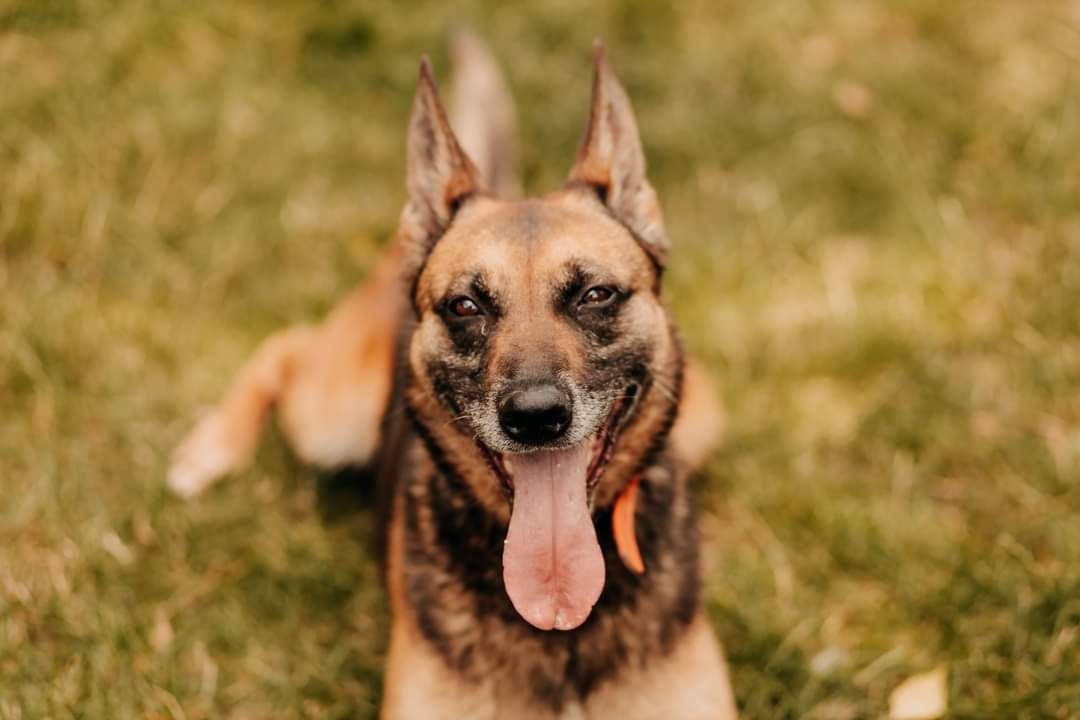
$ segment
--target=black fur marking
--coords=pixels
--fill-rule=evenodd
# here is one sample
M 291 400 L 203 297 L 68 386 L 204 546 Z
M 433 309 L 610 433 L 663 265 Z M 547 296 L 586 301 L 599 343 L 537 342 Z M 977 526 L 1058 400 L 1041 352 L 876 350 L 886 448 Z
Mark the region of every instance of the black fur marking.
M 475 360 L 477 355 L 483 351 L 502 314 L 497 297 L 488 287 L 481 273 L 477 272 L 454 283 L 442 299 L 436 303 L 435 310 L 443 320 L 450 339 L 458 353 Z M 452 309 L 454 302 L 462 296 L 471 300 L 482 310 L 479 315 L 464 317 L 457 316 Z
M 641 577 L 629 571 L 619 558 L 612 534 L 610 507 L 599 508 L 593 516 L 607 572 L 604 590 L 586 623 L 571 632 L 543 632 L 530 626 L 513 610 L 502 579 L 502 556 L 507 524 L 485 507 L 449 452 L 439 442 L 419 410 L 406 403 L 412 428 L 435 468 L 434 472 L 403 473 L 397 478 L 404 526 L 404 589 L 422 635 L 450 669 L 469 683 L 491 683 L 497 688 L 523 688 L 532 707 L 559 711 L 572 701 L 582 701 L 624 667 L 642 667 L 671 651 L 698 610 L 700 584 L 696 531 L 685 476 L 664 454 L 667 435 L 674 420 L 681 377 L 681 349 L 669 372 L 676 388 L 660 388 L 652 381 L 653 342 L 619 323 L 617 302 L 608 322 L 600 322 L 602 312 L 593 313 L 593 323 L 579 323 L 586 366 L 579 383 L 589 392 L 605 398 L 633 384 L 640 388 L 639 401 L 664 410 L 658 425 L 653 411 L 649 448 L 639 448 L 642 479 L 635 526 L 647 570 Z M 440 402 L 457 417 L 468 404 L 484 399 L 489 345 L 477 340 L 455 340 L 451 353 L 427 359 L 425 371 Z M 458 291 L 497 309 L 497 300 L 472 275 Z M 563 289 L 563 298 L 588 289 L 590 274 L 579 268 Z M 533 359 L 504 357 L 505 370 L 526 371 Z M 406 377 L 406 388 L 416 390 L 416 378 Z M 636 412 L 629 420 L 628 431 L 641 415 Z
M 685 365 L 685 350 L 678 333 L 672 330 L 671 338 L 674 345 L 677 358 L 676 371 L 673 390 L 674 397 L 667 408 L 661 429 L 653 436 L 651 444 L 642 457 L 641 470 L 654 463 L 666 447 L 668 438 L 677 416 L 678 410 L 682 403 L 682 395 L 684 387 Z
M 441 359 L 428 361 L 428 374 L 437 397 L 450 409 L 455 417 L 460 417 L 463 413 L 463 409 L 467 404 L 481 401 L 484 395 L 483 382 L 484 348 L 480 348 L 470 357 L 460 359 L 468 361 L 467 365 Z
M 405 411 L 413 430 L 420 439 L 429 456 L 436 467 L 440 475 L 460 477 L 460 473 L 442 450 L 435 440 L 433 435 L 412 407 L 406 402 Z
M 589 337 L 587 356 L 590 360 L 586 374 L 581 383 L 590 391 L 600 393 L 613 388 L 623 389 L 632 384 L 648 386 L 650 382 L 649 361 L 653 352 L 642 340 L 632 340 L 621 342 L 604 342 L 605 338 L 596 339 Z
M 419 417 L 410 412 L 413 425 L 438 471 L 403 479 L 406 538 L 405 585 L 422 633 L 452 670 L 472 682 L 491 680 L 529 688 L 532 704 L 558 711 L 572 700 L 582 700 L 626 665 L 640 666 L 671 651 L 698 608 L 699 583 L 696 533 L 685 478 L 660 457 L 643 477 L 636 521 L 639 542 L 648 570 L 642 577 L 629 572 L 619 558 L 612 534 L 610 508 L 599 509 L 594 519 L 607 570 L 605 589 L 587 622 L 571 632 L 542 632 L 526 624 L 511 606 L 502 578 L 502 554 L 507 525 L 485 511 Z M 462 624 L 462 612 L 472 619 Z
M 619 311 L 622 306 L 622 299 L 607 307 L 595 309 L 589 309 L 575 314 L 575 321 L 587 339 L 597 351 L 602 351 L 605 347 L 614 345 L 626 335 L 619 317 Z
M 567 278 L 553 291 L 553 303 L 557 311 L 582 330 L 591 342 L 601 345 L 614 343 L 623 332 L 618 323 L 619 313 L 623 305 L 630 296 L 629 291 L 608 283 L 606 279 L 591 272 L 579 265 L 571 264 Z M 582 306 L 581 301 L 582 297 L 588 290 L 598 285 L 608 287 L 615 293 L 611 303 L 603 306 Z
M 490 290 L 485 278 L 482 274 L 477 273 L 473 277 L 470 284 L 470 287 L 474 295 L 480 302 L 486 312 L 495 315 L 499 315 L 501 310 L 499 301 L 495 293 Z
M 555 306 L 566 312 L 572 312 L 591 279 L 590 275 L 578 265 L 572 264 L 568 269 L 568 277 L 554 289 Z
M 490 332 L 488 328 L 493 322 L 491 318 L 483 316 L 447 319 L 448 335 L 457 353 L 470 360 L 476 360 L 478 355 L 486 348 Z
M 501 672 L 493 662 L 501 653 L 524 647 L 537 648 L 525 672 L 535 703 L 557 711 L 572 699 L 583 699 L 626 664 L 640 665 L 669 651 L 696 611 L 699 582 L 693 524 L 675 521 L 671 512 L 673 489 L 644 484 L 638 519 L 639 542 L 653 572 L 637 577 L 623 566 L 613 542 L 609 512 L 600 513 L 595 520 L 608 572 L 605 588 L 587 623 L 573 632 L 544 632 L 527 625 L 512 607 L 502 582 L 501 557 L 505 528 L 470 499 L 463 483 L 441 473 L 422 480 L 427 512 L 408 510 L 407 588 L 422 632 L 452 670 L 475 682 Z M 446 615 L 460 609 L 462 601 L 474 611 L 477 623 L 463 632 L 457 619 L 452 622 Z M 661 618 L 660 622 L 639 622 L 638 618 Z M 445 583 L 433 583 L 434 577 L 449 578 Z M 491 652 L 490 643 L 502 646 Z

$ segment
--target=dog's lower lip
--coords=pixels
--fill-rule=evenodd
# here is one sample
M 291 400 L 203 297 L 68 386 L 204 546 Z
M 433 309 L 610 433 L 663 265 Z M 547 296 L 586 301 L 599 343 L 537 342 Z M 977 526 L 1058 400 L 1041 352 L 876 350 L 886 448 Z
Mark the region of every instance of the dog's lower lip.
M 595 440 L 597 447 L 587 473 L 587 487 L 589 491 L 593 490 L 601 477 L 612 455 L 615 443 L 626 421 L 629 417 L 636 403 L 638 391 L 637 385 L 630 385 L 614 404 L 609 414 Z

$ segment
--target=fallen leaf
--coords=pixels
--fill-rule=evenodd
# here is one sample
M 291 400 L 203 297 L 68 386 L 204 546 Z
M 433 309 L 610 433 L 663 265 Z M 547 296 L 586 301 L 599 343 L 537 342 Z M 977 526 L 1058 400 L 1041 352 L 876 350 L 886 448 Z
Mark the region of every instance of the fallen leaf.
M 109 531 L 102 538 L 102 547 L 118 562 L 122 565 L 130 565 L 135 559 L 133 552 L 115 532 Z
M 167 614 L 163 609 L 158 608 L 155 613 L 154 623 L 151 630 L 150 637 L 151 646 L 158 652 L 162 652 L 168 648 L 172 643 L 174 638 L 174 632 L 171 623 Z
M 850 659 L 849 655 L 844 649 L 834 646 L 828 646 L 823 649 L 813 656 L 810 662 L 810 670 L 815 676 L 822 677 L 828 676 L 838 669 L 846 665 Z
M 932 720 L 942 717 L 947 709 L 947 670 L 943 665 L 933 670 L 910 677 L 904 681 L 891 693 L 889 701 L 889 720 Z
M 863 117 L 872 109 L 874 98 L 870 90 L 864 84 L 854 81 L 840 81 L 833 87 L 833 101 L 840 110 L 849 116 L 859 118 Z

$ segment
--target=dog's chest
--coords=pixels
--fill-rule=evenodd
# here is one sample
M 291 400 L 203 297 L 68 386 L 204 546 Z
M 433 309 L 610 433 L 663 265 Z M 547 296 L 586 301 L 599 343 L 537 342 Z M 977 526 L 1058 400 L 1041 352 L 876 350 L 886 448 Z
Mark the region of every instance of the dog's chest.
M 468 493 L 451 478 L 433 473 L 404 493 L 401 508 L 404 540 L 401 569 L 406 598 L 423 639 L 452 676 L 458 677 L 463 687 L 487 686 L 498 708 L 515 708 L 516 717 L 585 718 L 582 706 L 593 691 L 615 677 L 624 667 L 643 667 L 664 657 L 685 629 L 697 609 L 698 587 L 696 540 L 692 520 L 676 487 L 652 485 L 643 491 L 641 534 L 649 571 L 643 576 L 633 575 L 619 560 L 610 531 L 610 517 L 600 515 L 596 525 L 607 568 L 605 589 L 587 622 L 573 632 L 540 631 L 525 623 L 511 605 L 503 584 L 500 557 L 507 528 L 468 498 Z

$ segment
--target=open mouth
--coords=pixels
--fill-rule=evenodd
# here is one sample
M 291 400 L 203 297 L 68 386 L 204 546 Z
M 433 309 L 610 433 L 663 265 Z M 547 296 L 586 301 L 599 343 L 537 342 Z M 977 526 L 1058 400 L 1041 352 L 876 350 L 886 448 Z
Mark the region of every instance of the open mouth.
M 591 516 L 592 496 L 613 453 L 616 442 L 636 406 L 638 388 L 632 385 L 615 402 L 600 429 L 589 439 L 571 448 L 541 449 L 526 453 L 500 454 L 484 449 L 485 454 L 511 499 L 511 519 L 504 547 L 503 574 L 506 590 L 516 610 L 529 623 L 540 629 L 570 630 L 579 626 L 587 619 L 603 588 L 606 569 Z
M 638 395 L 638 386 L 633 384 L 613 403 L 612 408 L 598 431 L 586 443 L 590 448 L 590 460 L 586 474 L 586 489 L 591 510 L 592 494 L 610 459 L 619 435 L 635 408 Z M 478 444 L 492 469 L 500 480 L 508 498 L 512 501 L 514 493 L 514 458 L 530 453 L 516 453 L 512 454 L 493 451 L 483 444 Z M 534 452 L 556 452 L 542 449 Z

